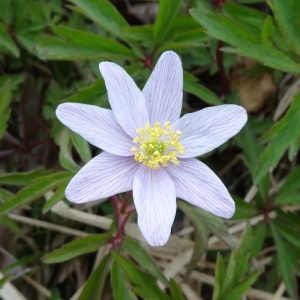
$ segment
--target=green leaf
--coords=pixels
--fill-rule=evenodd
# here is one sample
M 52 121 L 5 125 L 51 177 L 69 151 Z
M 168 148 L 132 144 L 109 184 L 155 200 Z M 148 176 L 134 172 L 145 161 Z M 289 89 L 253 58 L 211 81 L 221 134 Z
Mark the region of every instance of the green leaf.
M 184 295 L 182 293 L 180 286 L 176 283 L 174 279 L 171 278 L 170 281 L 170 285 L 171 299 L 174 300 L 185 300 Z
M 0 94 L 0 139 L 1 139 L 6 131 L 7 123 L 9 119 L 10 115 L 10 104 L 12 97 L 11 88 L 11 84 L 9 80 L 7 80 L 2 88 L 1 87 Z M 0 35 L 0 39 L 1 41 L 1 37 Z
M 195 208 L 191 206 L 181 205 L 180 207 L 183 211 L 187 217 L 192 222 L 194 229 L 194 247 L 192 256 L 186 268 L 185 276 L 188 277 L 195 267 L 198 261 L 200 260 L 208 245 L 208 232 L 207 228 L 201 220 L 198 215 L 193 212 L 195 212 Z
M 235 220 L 249 218 L 253 217 L 259 213 L 258 209 L 253 205 L 244 201 L 243 199 L 237 197 L 233 197 L 236 205 L 236 209 L 235 213 L 231 219 L 231 220 Z
M 71 132 L 71 139 L 74 146 L 76 150 L 80 156 L 83 161 L 84 162 L 86 163 L 91 160 L 92 156 L 91 155 L 91 151 L 88 142 L 81 137 L 80 135 L 73 132 Z
M 204 28 L 208 35 L 225 42 L 236 47 L 236 52 L 243 55 L 254 59 L 269 67 L 288 72 L 293 72 L 298 73 L 300 70 L 300 66 L 294 62 L 291 58 L 271 45 L 261 43 L 260 36 L 256 36 L 251 32 L 242 24 L 231 18 L 226 16 L 203 12 L 198 9 L 192 9 L 190 12 L 193 18 Z
M 19 58 L 20 54 L 20 52 L 18 48 L 15 43 L 11 37 L 8 33 L 8 29 L 4 24 L 0 23 L 0 46 L 7 50 L 11 53 L 16 57 Z
M 131 281 L 135 285 L 134 290 L 142 299 L 147 299 L 168 300 L 170 299 L 158 286 L 155 279 L 150 275 L 143 271 L 133 263 L 125 258 L 120 254 L 114 251 L 112 253 L 116 262 L 128 276 Z
M 51 175 L 52 172 L 53 174 L 53 171 L 45 170 L 42 168 L 38 168 L 33 170 L 26 172 L 21 173 L 17 172 L 8 173 L 0 176 L 0 184 L 7 185 L 17 186 L 28 185 L 32 183 L 32 181 L 36 180 L 37 178 L 46 176 Z
M 177 14 L 180 8 L 182 0 L 160 0 L 158 14 L 155 21 L 153 35 L 154 41 L 156 45 L 161 45 L 163 42 L 168 33 Z
M 116 262 L 114 261 L 112 266 L 111 275 L 111 287 L 113 292 L 114 298 L 114 300 L 121 300 L 125 299 L 132 300 L 136 300 L 138 299 L 134 293 L 132 292 L 132 288 L 129 281 L 128 282 L 128 278 L 124 272 Z
M 221 102 L 217 95 L 202 85 L 198 83 L 198 79 L 194 76 L 187 72 L 184 72 L 184 86 L 183 88 L 185 92 L 192 94 L 196 96 L 205 102 L 209 104 L 219 105 Z
M 300 56 L 300 39 L 299 35 L 300 17 L 299 13 L 300 9 L 300 2 L 297 0 L 289 0 L 287 4 L 281 0 L 267 0 L 275 16 L 278 23 L 280 29 L 287 42 L 291 48 Z
M 97 23 L 109 32 L 110 32 L 122 39 L 124 38 L 122 35 L 121 28 L 128 26 L 128 24 L 121 14 L 117 10 L 111 3 L 110 1 L 106 0 L 89 1 L 83 0 L 71 0 L 71 2 L 75 4 L 80 10 L 85 15 Z
M 60 201 L 65 198 L 65 190 L 67 186 L 68 183 L 64 183 L 59 186 L 53 195 L 49 200 L 47 200 L 43 208 L 43 213 L 47 213 L 52 207 Z
M 10 199 L 0 207 L 0 215 L 5 213 L 21 205 L 26 203 L 37 199 L 44 195 L 47 191 L 52 190 L 69 180 L 73 174 L 68 172 L 58 172 L 53 174 L 39 178 L 33 181 L 32 184 L 24 188 L 18 192 L 15 196 Z
M 277 258 L 278 272 L 280 277 L 282 276 L 284 282 L 288 292 L 290 296 L 294 299 L 296 299 L 297 291 L 296 293 L 297 288 L 297 284 L 295 274 L 297 272 L 299 272 L 298 259 L 293 252 L 289 246 L 278 232 L 276 228 L 271 224 L 271 228 L 277 250 Z
M 52 26 L 51 29 L 60 37 L 67 40 L 72 46 L 82 46 L 88 49 L 88 48 L 97 50 L 101 56 L 109 58 L 111 60 L 114 58 L 130 58 L 134 57 L 133 52 L 128 48 L 116 41 L 110 38 L 104 37 L 87 32 L 79 30 L 71 29 L 67 27 L 63 26 Z
M 77 239 L 63 246 L 62 248 L 58 249 L 51 253 L 47 254 L 43 257 L 43 261 L 50 264 L 53 263 L 57 263 L 66 261 L 78 256 L 88 253 L 94 252 L 98 250 L 99 248 L 107 243 L 112 236 L 108 234 L 94 234 L 86 237 Z
M 184 201 L 178 201 L 177 204 L 179 208 L 183 211 L 188 211 L 194 214 L 202 221 L 209 230 L 217 236 L 228 245 L 232 248 L 238 247 L 236 246 L 239 245 L 239 240 L 234 236 L 228 233 L 227 228 L 225 225 L 223 220 L 219 217 L 207 212 L 188 203 Z
M 237 300 L 241 299 L 243 295 L 247 294 L 246 293 L 254 282 L 255 282 L 262 272 L 260 271 L 255 271 L 252 273 L 240 282 L 233 288 L 229 291 L 222 294 L 222 299 L 226 299 Z
M 278 232 L 279 233 L 290 243 L 299 249 L 300 249 L 300 241 L 298 237 L 298 228 L 296 228 L 293 226 L 287 224 L 282 220 L 276 220 L 272 221 L 272 223 L 276 228 Z
M 215 279 L 213 294 L 213 300 L 217 300 L 220 298 L 220 294 L 222 289 L 222 287 L 224 280 L 224 273 L 225 275 L 224 267 L 224 263 L 222 257 L 220 253 L 218 253 L 217 258 L 216 264 Z
M 122 244 L 124 248 L 131 256 L 135 261 L 137 261 L 141 268 L 142 268 L 148 272 L 163 283 L 166 286 L 170 285 L 168 281 L 162 272 L 155 264 L 153 261 L 151 256 L 141 247 L 139 243 L 129 238 L 125 237 L 124 236 L 123 242 Z
M 299 139 L 300 135 L 300 93 L 295 96 L 293 103 L 290 108 L 284 117 L 277 123 L 263 136 L 262 141 L 271 141 L 265 149 L 259 158 L 257 163 L 256 170 L 254 177 L 254 182 L 258 183 L 261 179 L 268 171 L 271 167 L 275 167 L 279 161 L 281 157 L 290 145 L 292 141 Z
M 300 173 L 300 166 L 298 166 L 291 172 L 290 173 L 279 190 L 275 196 L 275 203 L 278 204 L 289 204 L 291 199 L 288 198 L 293 198 L 293 196 L 300 196 L 300 187 L 299 183 Z
M 68 128 L 63 128 L 58 138 L 58 144 L 60 148 L 59 159 L 61 165 L 66 169 L 72 172 L 76 172 L 79 170 L 79 166 L 77 165 L 73 159 L 71 151 L 72 147 L 71 140 L 70 134 L 71 136 L 71 132 Z
M 100 263 L 93 272 L 85 284 L 83 290 L 80 295 L 78 299 L 79 300 L 87 300 L 85 299 L 93 300 L 97 300 L 102 299 L 102 295 L 105 282 L 109 271 L 111 257 L 108 253 L 101 261 Z

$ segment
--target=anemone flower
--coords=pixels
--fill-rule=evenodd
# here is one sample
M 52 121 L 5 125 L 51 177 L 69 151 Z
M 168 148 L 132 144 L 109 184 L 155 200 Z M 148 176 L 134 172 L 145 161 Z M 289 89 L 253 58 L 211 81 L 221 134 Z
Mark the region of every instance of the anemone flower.
M 214 149 L 238 133 L 247 121 L 247 114 L 240 105 L 223 105 L 205 108 L 196 112 L 186 114 L 180 118 L 183 92 L 183 72 L 180 59 L 176 53 L 169 51 L 162 54 L 142 92 L 123 68 L 113 62 L 101 62 L 99 67 L 105 82 L 111 110 L 91 105 L 75 103 L 64 103 L 58 106 L 56 113 L 61 122 L 89 142 L 103 151 L 84 166 L 72 179 L 66 189 L 66 198 L 75 203 L 83 203 L 107 197 L 133 189 L 133 197 L 138 217 L 138 225 L 144 237 L 151 246 L 160 246 L 165 244 L 169 238 L 176 211 L 176 196 L 195 206 L 221 217 L 230 218 L 235 210 L 235 204 L 225 186 L 211 169 L 195 158 Z

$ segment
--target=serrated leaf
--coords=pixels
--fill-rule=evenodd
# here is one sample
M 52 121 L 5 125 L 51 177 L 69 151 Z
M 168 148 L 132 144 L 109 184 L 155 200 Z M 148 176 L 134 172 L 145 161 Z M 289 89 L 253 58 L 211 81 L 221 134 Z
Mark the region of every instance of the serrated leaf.
M 124 236 L 122 244 L 124 248 L 130 255 L 134 260 L 138 262 L 141 268 L 142 268 L 161 281 L 166 287 L 170 284 L 160 269 L 156 266 L 151 257 L 140 245 L 139 243 L 129 238 L 125 237 Z
M 107 234 L 94 234 L 86 237 L 80 238 L 73 241 L 65 245 L 61 248 L 56 250 L 51 253 L 45 255 L 42 259 L 45 263 L 57 263 L 66 261 L 78 256 L 88 253 L 94 252 L 98 250 L 102 246 L 106 244 L 111 237 L 111 235 Z
M 100 263 L 92 273 L 85 284 L 83 289 L 78 299 L 79 300 L 97 300 L 102 299 L 102 295 L 104 286 L 109 270 L 110 263 L 111 257 L 108 253 L 101 261 Z
M 69 180 L 73 174 L 66 172 L 58 172 L 53 174 L 39 178 L 33 181 L 32 184 L 24 188 L 18 192 L 15 196 L 10 199 L 0 207 L 0 215 L 5 213 L 17 207 L 26 203 L 37 199 L 44 195 L 47 191 L 52 190 Z
M 182 0 L 161 0 L 159 3 L 159 7 L 158 14 L 155 21 L 153 33 L 153 38 L 156 46 L 157 45 L 161 45 L 169 31 L 176 16 L 180 8 Z
M 263 137 L 263 141 L 271 141 L 265 149 L 259 158 L 257 163 L 256 170 L 254 177 L 254 182 L 258 183 L 261 179 L 268 171 L 271 167 L 275 167 L 279 161 L 281 157 L 287 149 L 292 141 L 296 139 L 298 140 L 300 136 L 300 94 L 297 94 L 290 108 L 284 117 L 269 130 Z

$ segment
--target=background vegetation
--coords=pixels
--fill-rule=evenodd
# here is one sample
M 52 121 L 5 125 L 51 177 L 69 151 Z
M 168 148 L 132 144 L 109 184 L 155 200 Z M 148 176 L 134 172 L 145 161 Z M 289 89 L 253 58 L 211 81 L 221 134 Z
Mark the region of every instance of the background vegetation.
M 300 188 L 299 144 L 300 130 L 300 0 L 260 0 L 165 0 L 148 2 L 95 0 L 1 0 L 0 19 L 0 133 L 1 142 L 0 159 L 0 298 L 4 300 L 33 299 L 225 299 L 297 299 L 299 294 L 300 224 L 299 220 Z M 135 222 L 136 217 L 133 213 L 125 228 L 126 235 L 120 248 L 112 250 L 109 242 L 116 229 L 116 219 L 112 205 L 107 201 L 75 206 L 65 200 L 64 191 L 69 179 L 99 151 L 63 126 L 55 117 L 55 110 L 59 103 L 70 101 L 109 107 L 104 83 L 98 71 L 98 62 L 106 60 L 113 61 L 123 66 L 139 85 L 143 86 L 160 54 L 166 50 L 175 50 L 182 58 L 184 70 L 184 113 L 223 103 L 240 103 L 249 112 L 249 121 L 240 134 L 213 152 L 200 158 L 220 176 L 236 201 L 237 209 L 233 218 L 227 222 L 178 200 L 179 207 L 170 242 L 162 248 L 151 248 L 145 244 Z

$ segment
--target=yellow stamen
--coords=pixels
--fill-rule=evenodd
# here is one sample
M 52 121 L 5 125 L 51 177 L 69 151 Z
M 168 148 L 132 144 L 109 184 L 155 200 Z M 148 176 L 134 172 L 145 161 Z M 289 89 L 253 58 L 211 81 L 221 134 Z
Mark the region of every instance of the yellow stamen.
M 155 170 L 161 166 L 166 167 L 169 161 L 175 165 L 179 165 L 180 163 L 176 156 L 178 154 L 184 154 L 184 148 L 180 142 L 178 141 L 179 137 L 182 133 L 178 130 L 176 131 L 172 131 L 171 124 L 168 120 L 166 123 L 165 121 L 162 128 L 160 122 L 156 122 L 152 128 L 149 123 L 146 123 L 144 128 L 139 128 L 136 130 L 137 136 L 133 139 L 133 143 L 137 144 L 129 150 L 134 153 L 134 159 L 138 162 L 140 162 L 151 168 Z

